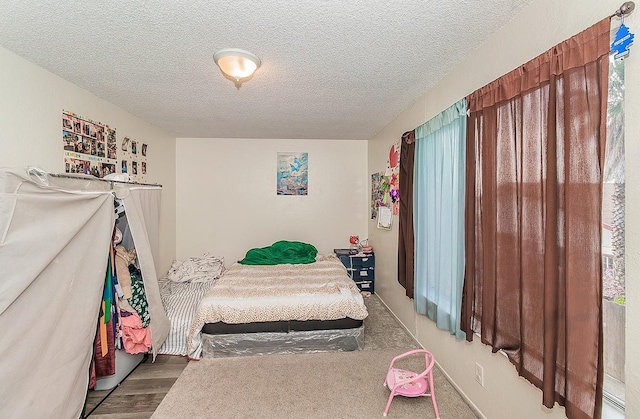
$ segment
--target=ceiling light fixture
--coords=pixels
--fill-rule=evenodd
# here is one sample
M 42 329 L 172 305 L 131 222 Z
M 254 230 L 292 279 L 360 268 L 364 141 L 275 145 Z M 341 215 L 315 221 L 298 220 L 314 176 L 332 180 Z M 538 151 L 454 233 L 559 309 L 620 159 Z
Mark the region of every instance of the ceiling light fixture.
M 255 55 L 245 50 L 233 48 L 229 48 L 220 50 L 213 55 L 214 60 L 224 75 L 232 81 L 236 86 L 239 89 L 243 82 L 251 79 L 254 73 L 261 66 L 261 60 Z

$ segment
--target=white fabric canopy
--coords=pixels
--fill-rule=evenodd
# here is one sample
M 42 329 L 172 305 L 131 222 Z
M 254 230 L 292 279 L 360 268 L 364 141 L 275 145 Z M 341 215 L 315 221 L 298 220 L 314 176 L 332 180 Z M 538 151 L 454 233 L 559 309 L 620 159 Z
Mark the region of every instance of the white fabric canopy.
M 159 289 L 156 263 L 159 257 L 158 243 L 159 221 L 159 213 L 161 193 L 161 187 L 146 187 L 130 186 L 122 184 L 116 184 L 117 197 L 123 199 L 129 225 L 135 246 L 149 306 L 149 312 L 151 320 L 150 325 L 153 344 L 152 350 L 154 361 L 158 350 L 164 342 L 170 330 L 170 322 L 163 307 Z
M 89 380 L 89 370 L 105 277 L 110 242 L 115 219 L 111 183 L 81 178 L 73 179 L 55 178 L 40 172 L 21 169 L 0 169 L 0 337 L 0 418 L 41 417 L 76 418 L 81 415 Z M 134 235 L 152 318 L 151 330 L 155 353 L 168 333 L 168 320 L 161 306 L 152 248 L 157 245 L 157 208 L 147 211 L 146 206 L 159 198 L 159 188 L 154 188 L 150 194 L 158 197 L 136 199 L 137 192 L 130 193 L 124 207 L 132 211 L 129 221 L 135 230 Z M 131 185 L 118 185 L 118 193 L 124 193 Z

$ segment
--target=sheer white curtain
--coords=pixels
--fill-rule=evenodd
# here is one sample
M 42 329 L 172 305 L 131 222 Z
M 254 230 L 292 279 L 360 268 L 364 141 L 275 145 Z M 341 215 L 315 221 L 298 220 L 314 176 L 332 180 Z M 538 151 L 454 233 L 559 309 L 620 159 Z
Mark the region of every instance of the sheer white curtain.
M 437 327 L 448 330 L 458 338 L 464 338 L 459 325 L 462 288 L 464 277 L 464 221 L 466 100 L 463 99 L 416 129 L 416 141 L 414 175 L 415 278 L 414 307 L 418 313 L 425 315 L 436 322 Z

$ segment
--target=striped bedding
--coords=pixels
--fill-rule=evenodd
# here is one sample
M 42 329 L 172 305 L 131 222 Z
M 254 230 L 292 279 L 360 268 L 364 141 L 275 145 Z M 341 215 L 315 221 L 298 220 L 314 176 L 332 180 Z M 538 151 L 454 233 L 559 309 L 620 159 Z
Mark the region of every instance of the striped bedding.
M 358 320 L 366 318 L 368 313 L 362 297 L 357 287 L 347 274 L 346 269 L 335 255 L 318 256 L 316 262 L 309 264 L 264 266 L 235 264 L 219 279 L 215 282 L 200 301 L 189 332 L 188 343 L 188 357 L 199 360 L 202 351 L 201 330 L 205 323 L 224 322 L 230 324 L 294 320 L 334 320 L 347 317 Z
M 175 282 L 163 277 L 159 282 L 161 298 L 164 307 L 171 324 L 170 330 L 166 340 L 157 354 L 187 356 L 187 337 L 190 325 L 197 307 L 198 303 L 206 292 L 211 286 L 212 280 L 201 282 Z

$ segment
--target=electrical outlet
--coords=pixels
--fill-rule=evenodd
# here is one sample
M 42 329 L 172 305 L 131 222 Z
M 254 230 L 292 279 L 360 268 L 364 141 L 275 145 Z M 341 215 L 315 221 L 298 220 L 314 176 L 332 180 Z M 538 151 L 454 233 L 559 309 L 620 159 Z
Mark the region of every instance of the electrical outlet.
M 483 368 L 480 364 L 476 363 L 475 364 L 475 378 L 478 383 L 482 386 L 484 386 Z

